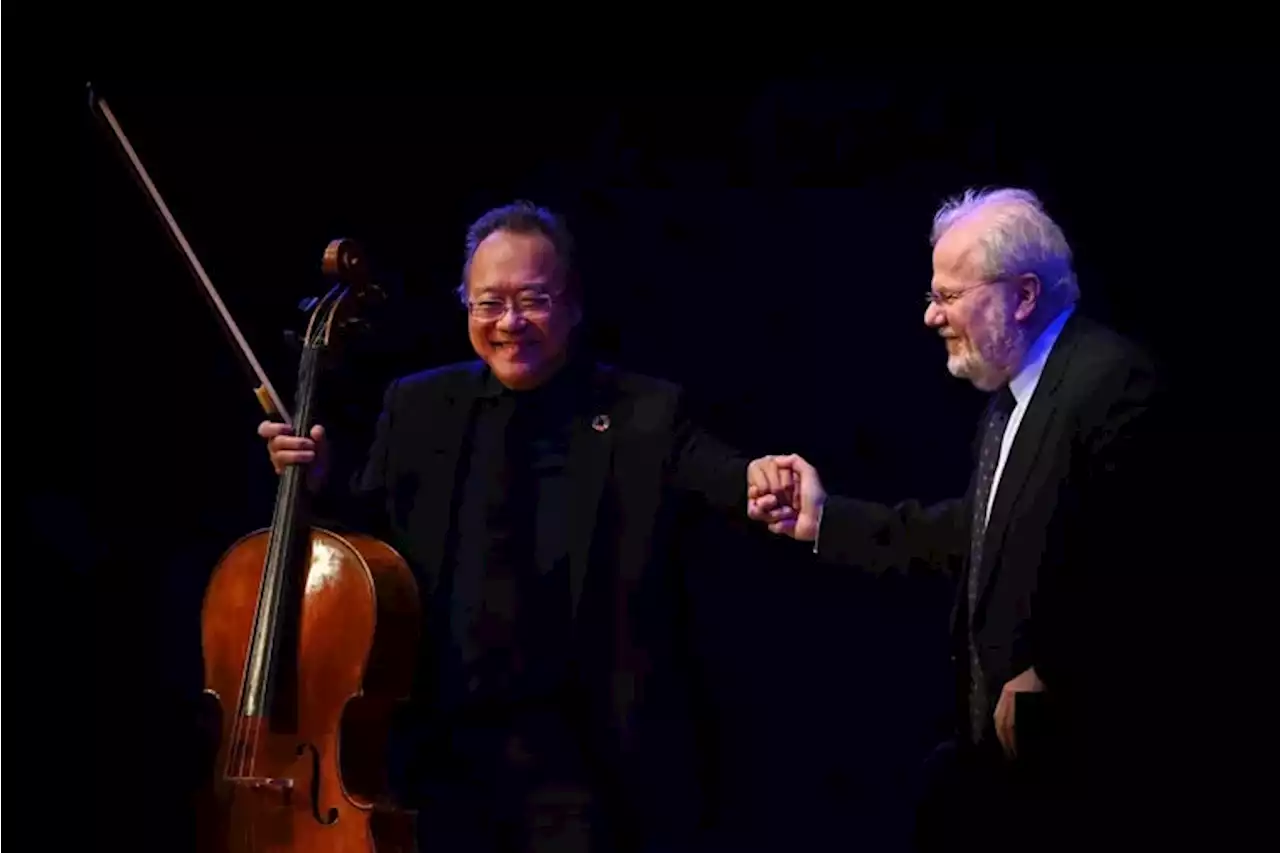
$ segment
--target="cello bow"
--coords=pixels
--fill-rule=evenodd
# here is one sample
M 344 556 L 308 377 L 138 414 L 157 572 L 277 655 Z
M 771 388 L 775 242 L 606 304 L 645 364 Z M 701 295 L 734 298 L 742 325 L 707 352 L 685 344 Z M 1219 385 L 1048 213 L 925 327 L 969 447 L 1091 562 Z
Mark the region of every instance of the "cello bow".
M 285 424 L 293 425 L 289 412 L 226 306 L 224 302 L 189 243 L 108 104 L 94 89 L 91 82 L 88 88 L 90 109 L 116 142 L 116 147 L 149 200 L 153 211 L 161 220 L 193 275 L 202 286 L 202 291 L 221 324 L 251 381 L 256 383 L 252 393 L 268 417 L 279 417 Z

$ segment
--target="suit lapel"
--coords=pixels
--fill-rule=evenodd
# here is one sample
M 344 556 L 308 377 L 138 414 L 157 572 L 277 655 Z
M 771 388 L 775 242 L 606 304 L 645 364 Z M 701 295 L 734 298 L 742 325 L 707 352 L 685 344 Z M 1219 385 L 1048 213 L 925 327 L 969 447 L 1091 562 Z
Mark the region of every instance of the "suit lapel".
M 1044 438 L 1059 410 L 1056 395 L 1078 341 L 1076 317 L 1068 322 L 1048 358 L 1032 398 L 1023 416 L 999 482 L 986 529 L 982 566 L 969 568 L 980 571 L 978 596 L 975 606 L 975 615 L 981 612 L 999 565 L 998 557 L 1016 507 L 1044 445 Z
M 571 590 L 573 611 L 576 615 L 589 565 L 591 548 L 602 490 L 610 467 L 617 426 L 613 421 L 616 417 L 606 368 L 598 366 L 592 375 L 588 392 L 574 419 L 567 463 L 570 494 L 569 515 L 569 534 Z
M 423 516 L 440 522 L 425 526 L 431 540 L 425 543 L 424 554 L 435 555 L 436 562 L 430 567 L 432 592 L 440 578 L 446 546 L 451 529 L 459 458 L 483 378 L 483 364 L 478 362 L 474 368 L 463 374 L 459 381 L 446 388 L 437 411 L 432 413 L 429 436 L 422 451 L 428 456 L 422 464 L 427 483 L 445 485 L 421 489 L 420 496 L 430 504 Z

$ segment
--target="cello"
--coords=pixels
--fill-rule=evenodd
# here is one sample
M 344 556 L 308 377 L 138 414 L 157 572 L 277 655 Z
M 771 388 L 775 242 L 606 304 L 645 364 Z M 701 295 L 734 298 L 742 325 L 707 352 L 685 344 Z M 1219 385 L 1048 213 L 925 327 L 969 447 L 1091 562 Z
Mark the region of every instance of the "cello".
M 200 849 L 221 852 L 406 853 L 415 849 L 413 814 L 394 803 L 386 777 L 386 747 L 394 709 L 410 692 L 421 618 L 417 584 L 407 563 L 389 544 L 365 534 L 339 534 L 310 524 L 304 468 L 294 465 L 281 472 L 271 526 L 245 535 L 221 554 L 207 587 L 201 615 L 206 696 L 216 705 L 220 735 L 213 776 L 198 809 Z M 382 294 L 370 281 L 362 251 L 352 240 L 332 240 L 323 253 L 321 269 L 333 283 L 325 296 L 303 303 L 309 315 L 301 345 L 294 416 L 289 416 L 108 106 L 90 90 L 91 107 L 110 129 L 137 178 L 190 265 L 259 384 L 254 393 L 267 414 L 281 416 L 299 434 L 309 434 L 320 374 L 333 366 L 343 334 L 362 324 L 361 309 Z

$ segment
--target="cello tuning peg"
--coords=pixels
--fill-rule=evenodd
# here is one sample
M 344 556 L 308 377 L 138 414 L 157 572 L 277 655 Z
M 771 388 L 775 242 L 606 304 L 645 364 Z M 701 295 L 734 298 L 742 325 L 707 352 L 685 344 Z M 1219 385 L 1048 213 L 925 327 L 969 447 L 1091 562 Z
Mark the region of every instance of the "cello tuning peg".
M 384 302 L 388 298 L 385 289 L 378 285 L 370 282 L 362 285 L 356 293 L 356 298 L 361 302 L 365 304 L 375 304 Z
M 310 313 L 319 301 L 317 297 L 311 296 L 302 299 L 299 303 L 299 310 L 305 313 Z
M 301 335 L 294 330 L 285 330 L 284 337 L 286 345 L 291 351 L 300 351 L 302 348 L 302 342 Z

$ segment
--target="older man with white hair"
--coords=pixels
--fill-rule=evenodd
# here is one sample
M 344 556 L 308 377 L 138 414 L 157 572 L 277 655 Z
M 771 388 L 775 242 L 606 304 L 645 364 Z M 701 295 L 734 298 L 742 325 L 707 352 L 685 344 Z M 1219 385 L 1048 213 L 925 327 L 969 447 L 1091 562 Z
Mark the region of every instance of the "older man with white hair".
M 909 500 L 892 507 L 826 493 L 816 469 L 798 455 L 769 458 L 799 476 L 794 499 L 788 506 L 765 481 L 749 483 L 749 514 L 776 533 L 811 543 L 818 560 L 873 571 L 943 571 L 958 581 L 951 631 L 960 714 L 943 773 L 921 812 L 920 841 L 930 848 L 991 850 L 995 834 L 1024 849 L 1043 849 L 1045 834 L 1030 844 L 1011 824 L 1056 832 L 1045 823 L 1079 792 L 1080 771 L 1114 755 L 1105 703 L 1132 700 L 1114 696 L 1120 665 L 1142 666 L 1124 659 L 1123 624 L 1135 618 L 1120 579 L 1143 554 L 1145 528 L 1134 511 L 1155 444 L 1147 439 L 1159 395 L 1156 374 L 1147 356 L 1120 335 L 1076 312 L 1080 293 L 1067 240 L 1034 194 L 1018 188 L 966 193 L 944 205 L 934 217 L 933 276 L 923 321 L 943 338 L 949 372 L 991 395 L 974 442 L 974 472 L 965 496 L 930 507 Z

